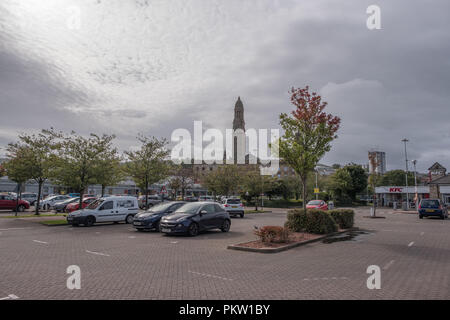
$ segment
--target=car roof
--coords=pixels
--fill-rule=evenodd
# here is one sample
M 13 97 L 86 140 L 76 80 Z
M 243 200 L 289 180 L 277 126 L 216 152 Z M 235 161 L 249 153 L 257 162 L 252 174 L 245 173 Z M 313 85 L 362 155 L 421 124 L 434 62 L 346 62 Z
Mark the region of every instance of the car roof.
M 125 199 L 129 200 L 130 199 L 136 199 L 137 201 L 137 198 L 133 196 L 108 196 L 110 197 L 99 198 L 102 199 L 112 200 L 117 199 L 115 200 Z

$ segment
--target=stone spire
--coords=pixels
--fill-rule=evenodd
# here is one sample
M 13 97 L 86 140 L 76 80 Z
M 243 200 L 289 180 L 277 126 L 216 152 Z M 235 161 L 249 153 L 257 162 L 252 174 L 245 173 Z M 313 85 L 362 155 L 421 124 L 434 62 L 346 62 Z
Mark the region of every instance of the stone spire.
M 235 104 L 234 112 L 233 129 L 234 130 L 241 129 L 245 131 L 244 111 L 243 103 L 242 102 L 239 96 L 238 99 Z

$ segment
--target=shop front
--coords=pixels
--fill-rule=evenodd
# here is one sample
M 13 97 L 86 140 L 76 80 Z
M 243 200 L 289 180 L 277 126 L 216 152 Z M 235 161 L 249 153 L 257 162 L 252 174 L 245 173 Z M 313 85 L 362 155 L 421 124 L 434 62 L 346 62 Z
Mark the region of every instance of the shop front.
M 418 187 L 411 186 L 407 187 L 397 186 L 383 186 L 379 187 L 376 187 L 375 190 L 377 197 L 378 202 L 380 206 L 384 206 L 393 207 L 395 202 L 399 208 L 401 203 L 406 201 L 407 195 L 411 205 L 413 205 L 416 201 L 415 197 L 416 189 L 417 188 L 418 201 L 424 198 L 429 198 L 430 194 L 430 190 L 429 186 L 416 186 Z

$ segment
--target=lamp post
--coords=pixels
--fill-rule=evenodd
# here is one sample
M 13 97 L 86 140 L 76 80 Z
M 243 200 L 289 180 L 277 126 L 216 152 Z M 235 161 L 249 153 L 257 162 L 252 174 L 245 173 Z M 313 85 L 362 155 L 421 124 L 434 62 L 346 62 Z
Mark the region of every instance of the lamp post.
M 418 197 L 417 182 L 417 178 L 416 171 L 417 173 L 416 166 L 417 160 L 412 160 L 412 161 L 414 168 L 414 176 L 415 192 L 415 206 L 416 210 L 418 206 Z
M 406 144 L 409 140 L 405 138 L 401 141 L 404 142 L 405 158 L 406 168 L 405 177 L 405 181 L 406 199 L 406 210 L 409 210 L 409 202 L 408 185 L 408 164 L 407 153 Z
M 318 172 L 316 168 L 315 175 L 315 186 L 317 192 L 318 186 Z M 318 200 L 318 194 L 316 191 L 315 196 L 316 200 Z

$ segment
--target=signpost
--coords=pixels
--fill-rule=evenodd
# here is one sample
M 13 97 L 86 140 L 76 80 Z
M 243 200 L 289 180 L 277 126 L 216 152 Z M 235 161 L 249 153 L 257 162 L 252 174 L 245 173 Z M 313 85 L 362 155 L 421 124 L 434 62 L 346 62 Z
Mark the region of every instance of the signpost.
M 162 186 L 160 192 L 161 198 L 161 202 L 164 202 L 164 194 L 167 194 L 167 191 L 165 186 Z

